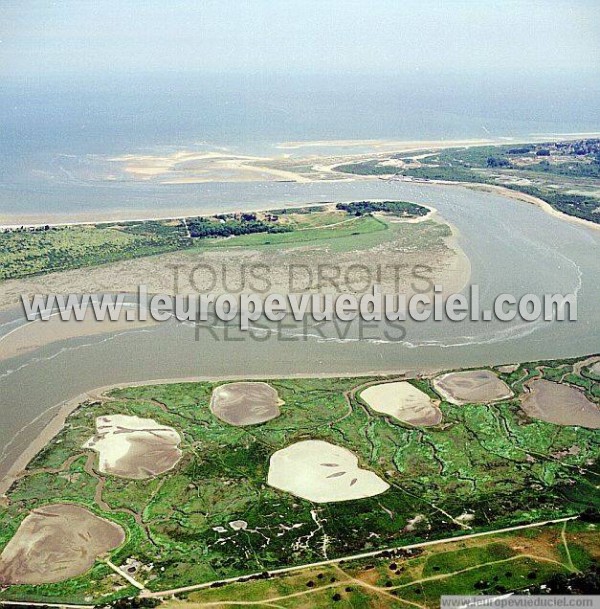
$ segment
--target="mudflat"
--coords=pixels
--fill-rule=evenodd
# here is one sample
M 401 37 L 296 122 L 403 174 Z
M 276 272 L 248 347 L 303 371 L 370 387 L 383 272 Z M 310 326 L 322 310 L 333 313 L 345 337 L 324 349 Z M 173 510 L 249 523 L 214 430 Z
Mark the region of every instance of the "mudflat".
M 536 379 L 527 384 L 530 393 L 524 394 L 521 403 L 521 408 L 528 416 L 548 422 L 560 425 L 575 425 L 593 429 L 600 429 L 600 409 L 586 397 L 584 393 L 576 388 L 542 379 Z
M 182 453 L 178 446 L 181 441 L 180 435 L 171 427 L 159 424 L 155 420 L 123 415 L 100 416 L 96 421 L 97 433 L 85 443 L 83 447 L 92 449 L 99 453 L 98 467 L 101 472 L 131 479 L 144 479 L 159 475 L 173 468 L 181 457 Z
M 359 291 L 366 274 L 355 271 L 358 256 L 370 277 L 376 277 L 381 264 L 380 260 L 385 259 L 385 268 L 380 281 L 382 292 L 405 293 L 408 299 L 415 291 L 415 279 L 409 269 L 416 268 L 427 269 L 427 278 L 431 284 L 443 285 L 445 295 L 458 292 L 468 283 L 471 271 L 470 261 L 450 229 L 439 217 L 424 222 L 395 224 L 387 222 L 388 228 L 363 235 L 332 239 L 328 232 L 325 238 L 271 246 L 259 245 L 234 247 L 235 240 L 210 240 L 211 245 L 220 243 L 228 247 L 192 249 L 121 261 L 93 267 L 60 271 L 39 276 L 3 281 L 0 285 L 0 310 L 20 305 L 21 295 L 82 293 L 95 294 L 110 292 L 137 293 L 139 285 L 146 285 L 148 293 L 194 295 L 199 292 L 225 293 L 262 290 L 265 286 L 264 280 L 256 281 L 244 269 L 265 267 L 268 271 L 268 283 L 270 292 L 285 294 L 311 290 L 336 293 L 337 287 L 327 279 L 319 279 L 316 270 L 309 273 L 300 269 L 328 268 L 333 264 L 341 270 L 340 277 L 351 279 L 337 282 L 343 291 Z M 58 324 L 44 323 L 56 329 Z M 17 342 L 15 350 L 24 347 Z M 314 235 L 314 231 L 305 231 L 307 235 Z
M 99 320 L 95 319 L 91 310 L 87 310 L 82 321 L 71 320 L 63 321 L 58 315 L 54 315 L 46 321 L 35 320 L 27 322 L 0 338 L 0 360 L 20 356 L 36 350 L 48 344 L 77 338 L 104 335 L 152 327 L 158 323 L 151 319 L 144 321 L 127 321 L 125 317 L 127 309 L 123 309 L 119 318 L 113 321 L 109 319 Z
M 235 426 L 254 425 L 266 422 L 280 415 L 279 405 L 283 404 L 274 388 L 263 382 L 236 382 L 222 385 L 214 389 L 211 396 L 210 409 L 215 416 L 225 422 Z
M 461 372 L 453 372 L 439 376 L 433 380 L 433 387 L 441 397 L 452 404 L 459 405 L 470 403 L 488 403 L 510 398 L 514 394 L 505 382 L 500 379 L 492 372 L 488 370 L 474 370 Z
M 71 504 L 52 504 L 35 509 L 24 519 L 13 538 L 9 542 L 0 556 L 0 584 L 31 584 L 35 585 L 63 581 L 82 574 L 92 567 L 97 557 L 118 547 L 125 541 L 125 533 L 120 526 L 97 516 L 83 507 Z

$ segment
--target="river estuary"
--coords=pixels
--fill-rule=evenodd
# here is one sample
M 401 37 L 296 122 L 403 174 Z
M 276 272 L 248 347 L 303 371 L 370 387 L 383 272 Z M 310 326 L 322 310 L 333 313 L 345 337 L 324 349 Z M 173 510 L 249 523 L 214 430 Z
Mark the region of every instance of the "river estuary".
M 387 340 L 379 329 L 364 330 L 361 341 L 356 326 L 340 337 L 331 327 L 284 328 L 253 340 L 233 329 L 226 339 L 222 331 L 197 333 L 193 327 L 175 323 L 158 324 L 152 328 L 91 337 L 81 337 L 45 346 L 21 356 L 0 361 L 0 479 L 56 412 L 58 405 L 96 387 L 136 381 L 201 376 L 256 376 L 364 373 L 375 371 L 415 371 L 577 356 L 600 352 L 600 232 L 553 217 L 537 207 L 500 196 L 454 186 L 361 180 L 354 182 L 326 182 L 306 184 L 261 183 L 244 188 L 239 184 L 195 185 L 195 203 L 198 214 L 204 209 L 261 208 L 274 204 L 378 198 L 404 199 L 433 205 L 457 231 L 458 241 L 472 263 L 471 283 L 480 285 L 482 304 L 501 293 L 521 294 L 576 293 L 578 298 L 578 318 L 576 322 L 491 323 L 475 322 L 431 322 L 407 324 L 403 341 Z M 24 323 L 20 309 L 0 311 L 0 337 Z M 155 216 L 163 209 L 173 210 L 174 200 L 159 200 Z

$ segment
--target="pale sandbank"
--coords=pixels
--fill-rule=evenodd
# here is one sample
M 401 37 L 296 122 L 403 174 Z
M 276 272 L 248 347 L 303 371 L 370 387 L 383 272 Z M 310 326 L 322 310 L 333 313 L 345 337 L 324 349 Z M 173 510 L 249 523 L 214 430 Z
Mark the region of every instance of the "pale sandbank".
M 127 309 L 123 308 L 119 317 L 115 320 L 105 319 L 101 321 L 95 319 L 91 309 L 86 310 L 84 318 L 80 321 L 71 320 L 63 321 L 58 313 L 53 313 L 48 320 L 43 321 L 39 319 L 27 321 L 0 337 L 0 360 L 24 355 L 49 344 L 76 338 L 109 335 L 147 328 L 155 326 L 157 322 L 150 318 L 146 321 L 133 320 L 129 322 L 126 318 Z
M 178 446 L 181 441 L 180 434 L 171 427 L 157 423 L 156 420 L 134 416 L 117 414 L 100 416 L 96 421 L 97 433 L 85 443 L 83 447 L 91 449 L 99 453 L 98 468 L 100 472 L 130 479 L 144 479 L 157 476 L 173 468 L 181 458 L 182 453 Z
M 373 472 L 359 467 L 357 457 L 348 449 L 320 440 L 308 440 L 298 442 L 276 452 L 271 456 L 268 477 L 268 485 L 315 503 L 323 503 L 354 500 L 373 496 L 383 493 L 389 488 L 388 484 Z
M 428 395 L 407 381 L 384 383 L 372 385 L 361 392 L 360 396 L 367 404 L 374 411 L 391 416 L 401 422 L 416 426 L 430 426 L 439 424 L 442 419 L 442 413 L 438 406 L 434 403 Z

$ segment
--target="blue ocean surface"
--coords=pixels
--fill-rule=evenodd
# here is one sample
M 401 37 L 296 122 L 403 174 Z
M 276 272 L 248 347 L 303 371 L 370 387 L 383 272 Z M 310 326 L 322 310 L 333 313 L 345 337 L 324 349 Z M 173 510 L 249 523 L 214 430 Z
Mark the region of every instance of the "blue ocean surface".
M 411 75 L 317 76 L 246 74 L 200 74 L 194 73 L 121 75 L 102 78 L 6 80 L 0 92 L 0 215 L 41 214 L 86 213 L 101 206 L 104 210 L 169 206 L 180 197 L 193 202 L 195 192 L 207 194 L 204 185 L 147 187 L 138 184 L 116 185 L 86 180 L 72 168 L 88 163 L 90 156 L 168 152 L 184 149 L 227 150 L 234 153 L 266 155 L 322 153 L 327 150 L 276 148 L 281 142 L 296 141 L 365 139 L 404 140 L 427 140 L 506 137 L 525 138 L 534 134 L 562 134 L 598 131 L 598 98 L 600 86 L 595 80 L 566 75 L 533 79 L 527 76 L 450 76 L 424 75 L 417 72 Z

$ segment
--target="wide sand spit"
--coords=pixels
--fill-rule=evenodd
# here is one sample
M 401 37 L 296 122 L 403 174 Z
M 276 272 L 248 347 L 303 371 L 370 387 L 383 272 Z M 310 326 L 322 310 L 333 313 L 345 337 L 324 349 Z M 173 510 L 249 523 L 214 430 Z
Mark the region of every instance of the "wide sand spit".
M 568 425 L 579 426 L 594 429 L 600 428 L 600 410 L 597 405 L 590 401 L 581 390 L 565 385 L 542 379 L 536 379 L 527 384 L 528 392 L 522 396 L 521 408 L 528 416 L 551 423 L 568 426 Z
M 498 401 L 512 397 L 513 393 L 506 383 L 500 379 L 492 372 L 488 370 L 473 370 L 461 372 L 453 372 L 441 375 L 433 380 L 433 386 L 437 393 L 445 400 L 456 405 L 462 405 L 470 403 L 488 403 Z
M 389 488 L 388 484 L 373 472 L 359 467 L 357 457 L 348 449 L 320 440 L 307 440 L 298 442 L 276 452 L 271 456 L 268 477 L 268 485 L 315 503 L 322 503 L 353 500 L 374 496 L 383 493 Z
M 391 416 L 401 422 L 416 426 L 430 426 L 439 424 L 442 419 L 442 412 L 429 396 L 408 382 L 401 381 L 372 385 L 361 392 L 360 396 L 372 410 Z
M 83 574 L 92 567 L 97 557 L 117 548 L 125 541 L 125 533 L 120 526 L 97 516 L 83 507 L 71 504 L 53 504 L 34 509 L 23 521 L 16 533 L 6 546 L 0 556 L 0 585 L 13 584 L 30 584 L 34 585 L 58 582 Z
M 171 427 L 160 424 L 153 420 L 134 416 L 116 414 L 98 417 L 96 421 L 97 433 L 84 444 L 84 448 L 91 448 L 99 453 L 99 471 L 104 473 L 132 479 L 145 479 L 159 475 L 173 468 L 181 458 L 182 453 L 178 446 L 181 441 L 180 435 Z
M 123 313 L 116 320 L 106 319 L 101 321 L 94 318 L 91 308 L 86 310 L 84 318 L 80 321 L 75 320 L 63 321 L 59 314 L 52 314 L 48 320 L 44 321 L 38 319 L 20 325 L 10 332 L 0 337 L 0 360 L 21 356 L 39 349 L 46 345 L 76 338 L 98 336 L 105 334 L 117 333 L 154 327 L 158 323 L 151 319 L 144 321 L 128 321 L 125 317 L 127 309 L 123 309 Z
M 263 423 L 277 417 L 281 414 L 279 407 L 284 403 L 279 397 L 277 391 L 267 383 L 261 382 L 235 382 L 222 385 L 214 389 L 211 396 L 210 409 L 213 414 L 221 420 L 229 424 L 236 426 L 254 425 Z

